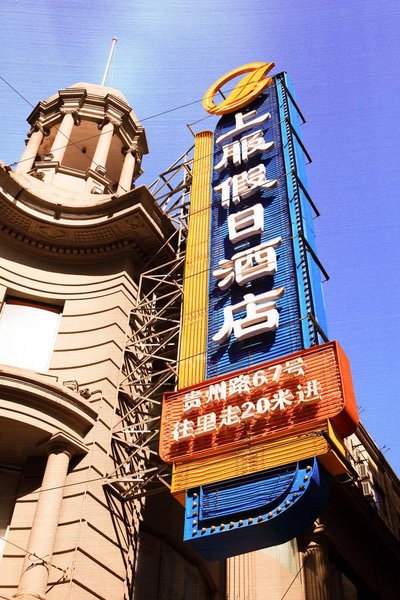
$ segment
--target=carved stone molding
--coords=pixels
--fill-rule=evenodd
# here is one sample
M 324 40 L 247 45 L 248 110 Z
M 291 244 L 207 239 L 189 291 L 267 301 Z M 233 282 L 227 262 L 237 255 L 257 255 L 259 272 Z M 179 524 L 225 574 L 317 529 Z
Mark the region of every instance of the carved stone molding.
M 41 252 L 66 256 L 96 258 L 99 254 L 108 253 L 135 252 L 138 257 L 147 260 L 160 251 L 160 260 L 170 259 L 174 252 L 173 246 L 165 242 L 174 235 L 175 230 L 171 222 L 160 210 L 148 190 L 143 185 L 122 196 L 87 195 L 81 206 L 69 205 L 61 198 L 61 202 L 47 200 L 35 195 L 18 185 L 16 176 L 0 168 L 0 231 L 9 238 L 11 244 L 19 243 Z M 43 184 L 38 181 L 37 186 Z M 30 178 L 27 174 L 24 179 Z

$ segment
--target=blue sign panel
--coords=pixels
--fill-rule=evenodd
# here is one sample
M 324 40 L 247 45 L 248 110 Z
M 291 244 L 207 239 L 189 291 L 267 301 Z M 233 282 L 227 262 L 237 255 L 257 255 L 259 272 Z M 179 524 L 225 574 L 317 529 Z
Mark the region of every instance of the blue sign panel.
M 315 458 L 301 462 L 224 482 L 199 487 L 186 492 L 184 540 L 209 560 L 218 560 L 286 542 L 310 525 L 319 515 L 327 499 L 329 488 L 328 477 Z
M 318 336 L 312 334 L 309 316 L 310 311 L 319 323 L 325 324 L 321 291 L 319 270 L 308 248 L 307 235 L 311 235 L 310 250 L 314 252 L 311 209 L 302 189 L 305 178 L 303 157 L 290 128 L 298 127 L 288 121 L 292 114 L 297 115 L 285 90 L 285 79 L 278 75 L 271 86 L 241 113 L 223 116 L 216 127 L 214 149 L 213 199 L 211 223 L 211 256 L 209 290 L 209 310 L 206 378 L 210 378 L 254 365 L 304 349 L 319 341 Z M 316 295 L 318 307 L 312 304 L 312 294 Z

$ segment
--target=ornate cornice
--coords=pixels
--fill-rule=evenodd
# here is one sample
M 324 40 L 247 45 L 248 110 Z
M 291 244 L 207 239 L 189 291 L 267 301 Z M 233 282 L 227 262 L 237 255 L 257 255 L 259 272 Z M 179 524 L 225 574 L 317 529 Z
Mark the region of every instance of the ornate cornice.
M 168 241 L 175 231 L 171 222 L 162 212 L 146 187 L 141 186 L 122 196 L 91 196 L 89 202 L 82 201 L 80 206 L 68 201 L 46 200 L 43 195 L 39 197 L 19 184 L 15 175 L 0 168 L 0 231 L 12 241 L 42 252 L 73 257 L 89 257 L 98 258 L 99 254 L 133 251 L 143 259 L 149 259 L 160 251 L 160 260 L 170 259 L 174 252 L 174 248 Z

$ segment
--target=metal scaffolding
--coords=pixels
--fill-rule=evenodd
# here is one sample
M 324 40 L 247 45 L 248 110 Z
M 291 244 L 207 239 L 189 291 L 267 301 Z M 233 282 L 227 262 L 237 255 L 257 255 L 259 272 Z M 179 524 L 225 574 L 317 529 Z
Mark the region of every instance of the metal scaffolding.
M 157 264 L 157 255 L 145 268 L 140 277 L 136 305 L 131 312 L 119 391 L 118 421 L 112 433 L 112 447 L 115 469 L 108 477 L 107 486 L 111 492 L 122 500 L 141 500 L 147 495 L 155 493 L 170 486 L 171 468 L 159 460 L 158 449 L 162 393 L 175 390 L 177 381 L 177 367 L 183 287 L 183 273 L 192 164 L 192 147 L 154 182 L 149 188 L 163 211 L 168 215 L 175 227 L 174 240 L 168 240 L 176 249 L 176 256 L 167 263 Z

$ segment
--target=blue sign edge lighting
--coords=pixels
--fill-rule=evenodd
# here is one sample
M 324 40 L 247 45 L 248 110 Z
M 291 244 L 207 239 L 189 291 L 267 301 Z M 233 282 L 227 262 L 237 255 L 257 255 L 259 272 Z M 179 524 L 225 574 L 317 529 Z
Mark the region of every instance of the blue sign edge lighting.
M 321 273 L 320 269 L 311 253 L 302 247 L 299 235 L 298 216 L 300 219 L 300 227 L 304 236 L 314 253 L 316 254 L 316 249 L 312 210 L 310 205 L 296 179 L 296 175 L 307 190 L 307 177 L 304 158 L 304 151 L 295 135 L 290 135 L 293 152 L 294 164 L 292 165 L 288 135 L 291 125 L 299 138 L 301 138 L 299 131 L 299 114 L 290 97 L 294 97 L 294 89 L 285 71 L 281 80 L 278 75 L 275 78 L 278 97 L 279 113 L 286 177 L 286 181 L 289 199 L 289 207 L 293 233 L 293 243 L 296 260 L 296 269 L 302 326 L 304 348 L 326 341 L 314 328 L 308 316 L 309 311 L 313 314 L 322 330 L 327 334 L 327 323 L 325 305 L 321 281 Z M 307 291 L 307 283 L 301 270 L 304 263 L 307 271 L 306 276 L 309 282 L 310 292 Z M 283 92 L 283 84 L 290 93 Z M 298 203 L 299 215 L 297 215 L 296 199 Z M 287 105 L 287 114 L 285 110 L 285 101 Z

